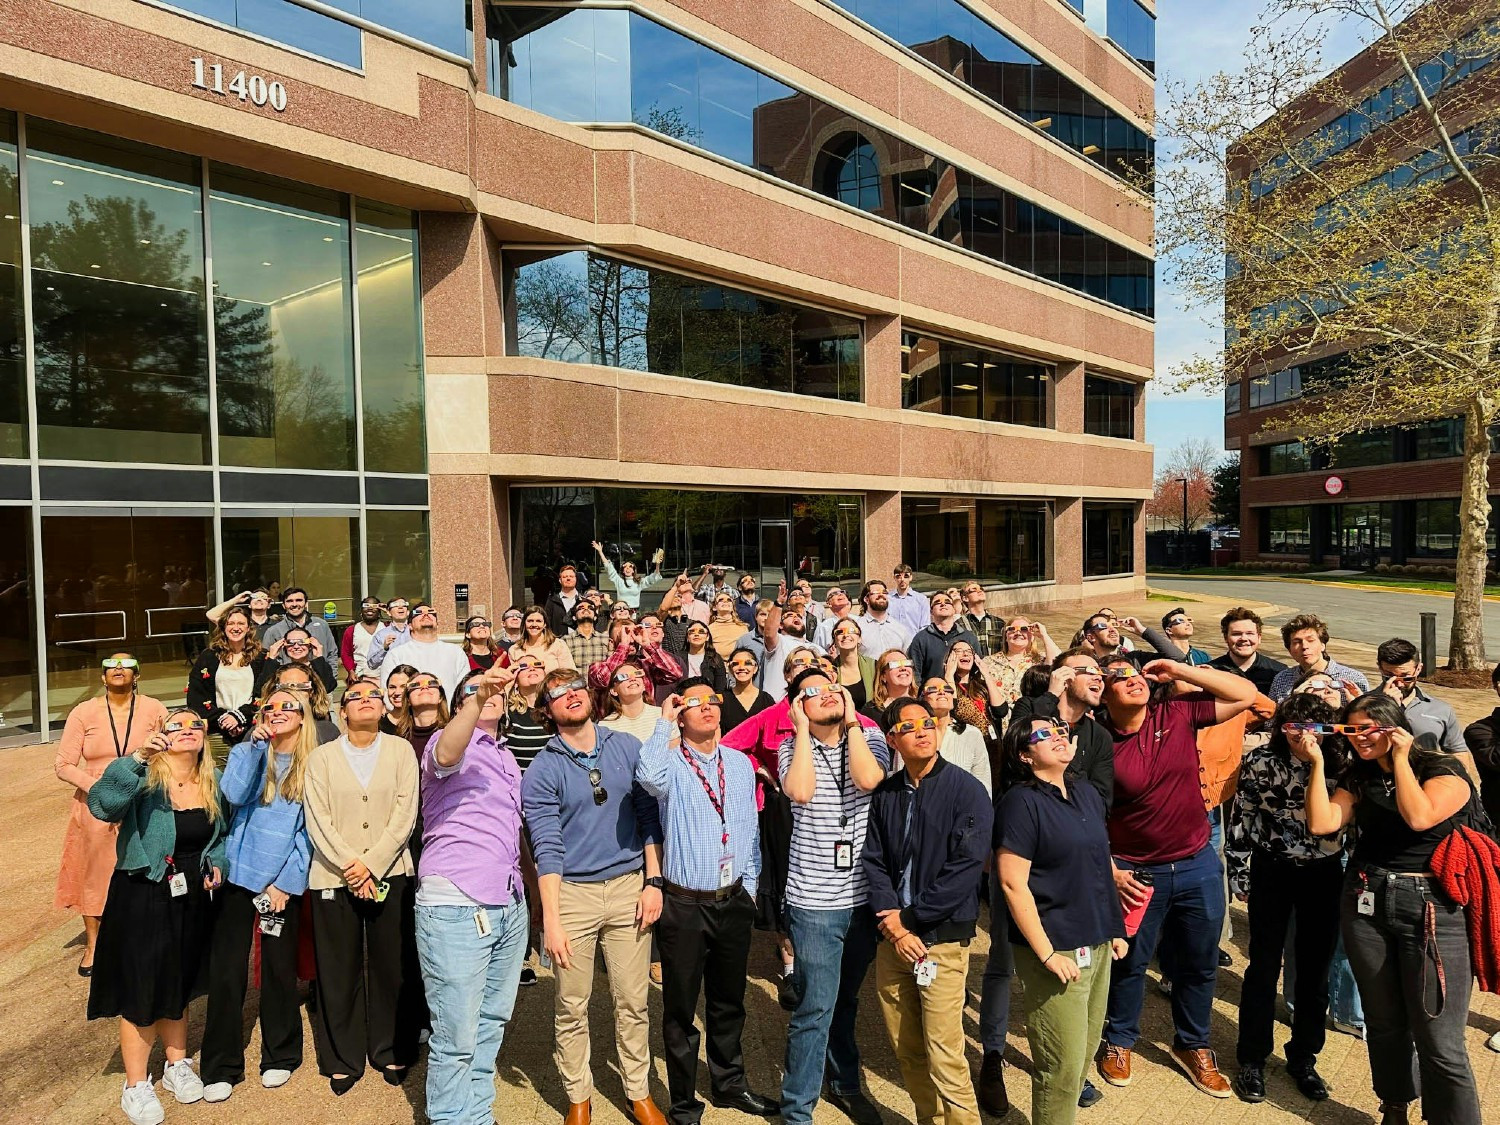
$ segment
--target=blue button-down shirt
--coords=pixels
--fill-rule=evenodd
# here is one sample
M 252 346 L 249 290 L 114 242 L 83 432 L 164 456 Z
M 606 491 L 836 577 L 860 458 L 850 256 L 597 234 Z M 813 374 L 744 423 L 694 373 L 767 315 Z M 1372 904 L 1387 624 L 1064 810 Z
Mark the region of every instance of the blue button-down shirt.
M 755 772 L 750 759 L 739 751 L 719 745 L 708 758 L 688 749 L 717 798 L 719 759 L 723 755 L 725 782 L 723 823 L 701 779 L 684 757 L 683 747 L 668 743 L 677 731 L 665 720 L 658 721 L 654 732 L 641 749 L 635 780 L 658 800 L 664 839 L 663 875 L 668 882 L 695 891 L 719 890 L 719 862 L 726 852 L 733 857 L 734 879 L 743 880 L 744 889 L 753 897 L 756 893 L 760 864 Z M 727 827 L 728 845 L 720 843 Z

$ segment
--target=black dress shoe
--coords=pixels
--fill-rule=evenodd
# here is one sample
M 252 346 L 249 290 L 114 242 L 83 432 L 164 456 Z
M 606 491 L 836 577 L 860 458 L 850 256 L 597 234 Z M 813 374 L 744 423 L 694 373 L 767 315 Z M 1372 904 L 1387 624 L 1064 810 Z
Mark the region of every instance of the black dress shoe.
M 394 1086 L 399 1086 L 403 1084 L 409 1072 L 410 1066 L 401 1066 L 399 1067 L 382 1069 L 382 1076 L 387 1083 Z
M 359 1075 L 348 1075 L 341 1077 L 330 1077 L 329 1082 L 332 1093 L 336 1096 L 342 1096 L 354 1087 L 359 1080 Z
M 840 1109 L 856 1125 L 882 1125 L 882 1118 L 878 1109 L 861 1090 L 846 1094 L 829 1089 L 825 1089 L 822 1099 Z
M 708 1101 L 716 1107 L 735 1110 L 751 1115 L 762 1117 L 776 1117 L 780 1115 L 779 1103 L 746 1089 L 726 1094 L 710 1094 Z
M 1003 1060 L 1002 1054 L 997 1051 L 985 1052 L 976 1093 L 979 1106 L 987 1114 L 994 1117 L 1003 1117 L 1009 1113 L 1011 1106 L 1005 1086 Z
M 1086 1109 L 1095 1105 L 1103 1099 L 1103 1094 L 1089 1079 L 1084 1079 L 1083 1086 L 1077 1104 L 1080 1109 Z
M 1317 1073 L 1314 1062 L 1288 1063 L 1287 1072 L 1293 1080 L 1302 1094 L 1309 1099 L 1315 1101 L 1327 1100 L 1330 1095 L 1329 1088 L 1321 1076 Z
M 1226 951 L 1220 949 L 1217 955 L 1219 968 L 1227 968 L 1232 966 L 1232 956 Z
M 777 990 L 779 1006 L 785 1011 L 794 1013 L 800 1005 L 805 991 L 805 982 L 799 973 L 795 972 L 784 974 L 779 979 Z
M 1263 1102 L 1267 1095 L 1263 1067 L 1259 1065 L 1247 1064 L 1241 1066 L 1232 1083 L 1233 1090 L 1242 1101 L 1253 1103 Z

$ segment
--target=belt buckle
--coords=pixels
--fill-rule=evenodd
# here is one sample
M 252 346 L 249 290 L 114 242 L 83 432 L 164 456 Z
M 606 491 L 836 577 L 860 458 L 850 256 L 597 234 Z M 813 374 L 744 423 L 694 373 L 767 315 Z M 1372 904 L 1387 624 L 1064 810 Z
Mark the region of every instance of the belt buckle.
M 725 901 L 731 897 L 733 887 L 723 887 L 715 890 L 714 895 L 714 900 L 716 903 Z

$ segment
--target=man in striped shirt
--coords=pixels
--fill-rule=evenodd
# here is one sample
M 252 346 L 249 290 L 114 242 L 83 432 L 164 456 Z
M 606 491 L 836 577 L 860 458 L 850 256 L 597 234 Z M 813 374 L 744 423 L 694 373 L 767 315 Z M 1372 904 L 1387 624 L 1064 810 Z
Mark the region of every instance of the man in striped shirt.
M 801 671 L 789 684 L 788 697 L 794 732 L 779 748 L 778 765 L 782 787 L 792 803 L 793 824 L 786 889 L 788 927 L 802 993 L 789 1025 L 781 1104 L 783 1120 L 794 1125 L 810 1123 L 826 1071 L 828 1099 L 859 1125 L 880 1125 L 880 1113 L 861 1091 L 859 1057 L 854 1030 L 858 993 L 879 941 L 859 858 L 864 844 L 870 794 L 884 779 L 890 755 L 880 731 L 863 728 L 850 695 L 819 667 Z

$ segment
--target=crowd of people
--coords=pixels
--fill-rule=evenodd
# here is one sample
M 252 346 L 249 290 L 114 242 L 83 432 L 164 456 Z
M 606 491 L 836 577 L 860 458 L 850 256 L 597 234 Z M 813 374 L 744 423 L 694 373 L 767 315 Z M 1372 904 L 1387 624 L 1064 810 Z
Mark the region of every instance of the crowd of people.
M 802 581 L 762 598 L 755 576 L 710 568 L 661 580 L 658 559 L 650 581 L 606 562 L 614 597 L 562 564 L 547 601 L 462 621 L 462 644 L 443 639 L 430 602 L 368 598 L 337 640 L 299 589 L 247 592 L 212 610 L 213 631 L 176 709 L 138 694 L 138 661 L 123 651 L 101 661 L 102 692 L 69 715 L 55 769 L 74 792 L 56 901 L 84 916 L 88 1017 L 119 1019 L 125 1116 L 136 1125 L 165 1120 L 149 1064 L 158 1038 L 166 1056 L 159 1086 L 179 1102 L 224 1102 L 245 1077 L 244 1005 L 252 973 L 259 979 L 260 1084 L 279 1088 L 303 1062 L 302 981 L 309 983 L 316 1066 L 339 1096 L 371 1069 L 398 1086 L 427 1045 L 425 1111 L 432 1122 L 492 1122 L 496 1065 L 521 987 L 554 974 L 553 1056 L 568 1103 L 564 1125 L 590 1125 L 595 1076 L 588 1015 L 599 955 L 611 990 L 618 1070 L 637 1125 L 697 1125 L 700 1041 L 712 1105 L 802 1124 L 825 1099 L 859 1125 L 882 1120 L 863 1088 L 856 1006 L 868 974 L 917 1121 L 964 1125 L 1009 1112 L 1005 1055 L 1015 977 L 1032 1055 L 1032 1125 L 1064 1123 L 1132 1079 L 1150 966 L 1171 1003 L 1171 1057 L 1202 1094 L 1263 1102 L 1275 1040 L 1277 980 L 1286 979 L 1286 1072 L 1309 1103 L 1330 1097 L 1316 1066 L 1329 1022 L 1366 1040 L 1383 1125 L 1405 1122 L 1418 1099 L 1428 1122 L 1479 1123 L 1479 1097 L 1464 1038 L 1472 986 L 1500 988 L 1493 816 L 1500 804 L 1500 710 L 1468 728 L 1422 688 L 1417 650 L 1399 637 L 1379 646 L 1379 685 L 1331 657 L 1325 622 L 1303 613 L 1280 628 L 1289 664 L 1265 654 L 1261 618 L 1241 607 L 1221 618 L 1224 655 L 1211 659 L 1182 607 L 1152 625 L 1100 609 L 1062 646 L 1030 615 L 991 616 L 981 584 L 918 594 L 909 566 L 817 600 Z M 747 976 L 755 930 L 774 935 L 776 997 L 789 1014 L 780 1091 L 755 1090 L 743 1060 Z M 1232 1075 L 1221 1070 L 1209 1028 L 1234 896 L 1248 907 L 1249 938 Z M 964 1029 L 972 941 L 982 924 L 991 938 L 979 998 L 982 1059 L 972 1074 Z M 659 986 L 668 1106 L 653 1102 L 648 997 Z M 186 1007 L 208 996 L 199 1063 L 188 1053 Z

